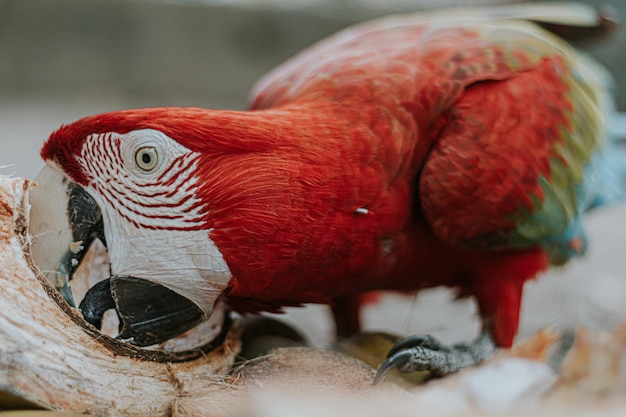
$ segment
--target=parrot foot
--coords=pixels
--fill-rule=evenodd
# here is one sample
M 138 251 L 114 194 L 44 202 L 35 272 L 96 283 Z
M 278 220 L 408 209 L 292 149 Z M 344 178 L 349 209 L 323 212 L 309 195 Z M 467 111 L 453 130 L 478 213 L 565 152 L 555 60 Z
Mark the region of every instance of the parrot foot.
M 441 376 L 453 373 L 463 368 L 477 365 L 491 356 L 496 348 L 495 342 L 489 333 L 483 332 L 479 337 L 469 344 L 445 345 L 431 335 L 408 337 L 395 344 L 388 353 L 386 361 L 380 367 L 374 379 L 374 384 L 379 383 L 389 371 L 396 368 L 402 372 L 429 371 L 434 375 Z

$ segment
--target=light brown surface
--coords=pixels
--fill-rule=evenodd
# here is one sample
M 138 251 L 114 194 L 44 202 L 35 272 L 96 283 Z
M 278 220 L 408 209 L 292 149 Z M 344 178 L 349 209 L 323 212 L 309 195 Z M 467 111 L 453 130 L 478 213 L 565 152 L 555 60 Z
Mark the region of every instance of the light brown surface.
M 356 360 L 340 356 L 336 353 L 303 348 L 277 350 L 264 359 L 253 362 L 220 385 L 212 384 L 181 397 L 176 403 L 174 415 L 181 417 L 323 416 L 362 417 L 465 417 L 482 416 L 519 417 L 531 415 L 535 417 L 593 417 L 626 416 L 626 347 L 623 342 L 625 327 L 613 333 L 606 333 L 582 331 L 559 372 L 555 372 L 544 362 L 555 349 L 556 334 L 543 330 L 510 352 L 502 352 L 481 366 L 404 390 L 390 383 L 375 386 L 371 385 L 372 370 Z
M 162 363 L 139 357 L 146 352 L 101 336 L 96 330 L 87 326 L 73 309 L 69 308 L 42 276 L 32 269 L 28 253 L 28 190 L 32 183 L 24 179 L 0 177 L 0 296 L 0 391 L 46 408 L 89 413 L 135 416 L 150 416 L 168 415 L 174 399 L 195 384 L 198 379 L 214 380 L 229 369 L 239 346 L 236 330 L 231 332 L 225 343 L 212 352 L 196 360 L 183 363 Z

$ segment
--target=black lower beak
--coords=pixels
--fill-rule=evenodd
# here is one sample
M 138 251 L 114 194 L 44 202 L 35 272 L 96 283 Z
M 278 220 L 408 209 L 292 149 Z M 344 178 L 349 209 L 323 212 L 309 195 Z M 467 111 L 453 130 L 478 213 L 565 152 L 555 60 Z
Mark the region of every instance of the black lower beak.
M 147 346 L 161 343 L 179 335 L 194 327 L 206 319 L 205 314 L 195 303 L 162 285 L 145 280 L 132 277 L 114 276 L 95 285 L 88 291 L 79 307 L 83 314 L 86 321 L 100 329 L 102 324 L 102 318 L 105 311 L 115 308 L 120 320 L 120 332 L 117 338 L 129 343 L 139 346 Z

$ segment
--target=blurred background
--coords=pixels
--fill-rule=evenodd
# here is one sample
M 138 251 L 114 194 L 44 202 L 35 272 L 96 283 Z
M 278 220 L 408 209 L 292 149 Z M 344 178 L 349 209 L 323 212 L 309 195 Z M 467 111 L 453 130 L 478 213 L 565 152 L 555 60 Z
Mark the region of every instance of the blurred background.
M 484 5 L 515 2 L 511 0 L 191 0 L 165 1 L 131 0 L 0 0 L 0 160 L 0 164 L 11 164 L 14 173 L 27 177 L 35 176 L 42 164 L 38 159 L 38 148 L 49 133 L 60 125 L 86 115 L 123 108 L 166 105 L 240 109 L 246 107 L 248 90 L 255 80 L 274 66 L 315 41 L 352 23 L 385 14 L 451 5 Z M 618 105 L 626 110 L 626 31 L 620 31 L 609 40 L 593 44 L 588 49 L 618 78 Z M 626 0 L 603 0 L 602 4 L 614 5 L 626 17 Z M 599 5 L 595 0 L 586 0 L 590 4 Z
M 352 23 L 385 14 L 456 5 L 489 5 L 515 2 L 511 0 L 201 0 L 158 1 L 138 0 L 0 0 L 0 174 L 34 178 L 43 165 L 38 156 L 40 146 L 53 129 L 83 116 L 123 108 L 163 106 L 190 106 L 243 109 L 247 102 L 247 92 L 256 79 L 274 66 L 315 41 Z M 591 250 L 588 257 L 561 271 L 552 272 L 548 278 L 529 285 L 521 332 L 525 334 L 547 324 L 569 328 L 579 323 L 587 323 L 597 327 L 610 328 L 626 318 L 626 259 L 624 251 L 626 236 L 626 207 L 615 207 L 594 213 L 589 220 Z M 385 302 L 366 311 L 366 322 L 371 326 L 404 333 L 433 332 L 448 341 L 470 337 L 476 330 L 473 302 L 452 302 L 452 295 L 446 291 L 433 289 L 415 298 L 388 295 Z M 626 111 L 626 30 L 620 30 L 610 39 L 582 46 L 607 67 L 616 79 L 616 99 L 620 110 Z M 291 311 L 287 319 L 304 327 L 318 345 L 329 339 L 329 324 L 324 306 Z M 585 0 L 590 5 L 612 5 L 626 21 L 626 0 Z

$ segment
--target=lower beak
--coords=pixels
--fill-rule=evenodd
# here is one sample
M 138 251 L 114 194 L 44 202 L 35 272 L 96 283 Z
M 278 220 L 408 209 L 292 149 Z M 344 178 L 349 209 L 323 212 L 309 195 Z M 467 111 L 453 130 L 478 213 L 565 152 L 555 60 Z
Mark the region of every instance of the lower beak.
M 30 194 L 31 213 L 30 217 L 31 249 L 34 262 L 70 305 L 74 307 L 75 303 L 70 286 L 73 275 L 93 241 L 98 238 L 106 245 L 102 213 L 94 199 L 81 187 L 50 166 L 46 166 L 37 177 L 37 186 Z M 120 319 L 119 339 L 140 346 L 158 344 L 181 334 L 207 319 L 207 315 L 197 304 L 166 287 L 150 281 L 127 276 L 113 276 L 92 287 L 86 294 L 79 307 L 86 321 L 100 329 L 104 312 L 114 308 Z
M 129 343 L 139 346 L 147 346 L 160 343 L 177 336 L 187 331 L 206 320 L 205 314 L 195 303 L 162 285 L 145 280 L 132 277 L 115 276 L 97 283 L 89 290 L 80 304 L 80 308 L 86 321 L 101 329 L 103 313 L 115 307 L 120 320 L 120 331 L 117 338 Z

